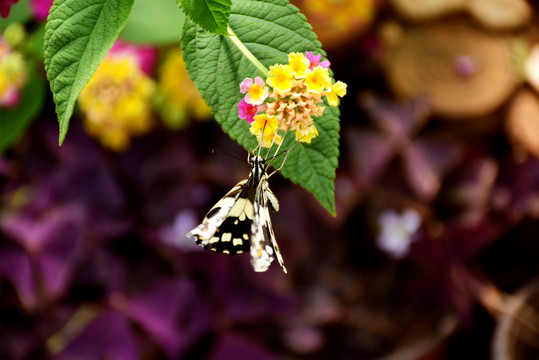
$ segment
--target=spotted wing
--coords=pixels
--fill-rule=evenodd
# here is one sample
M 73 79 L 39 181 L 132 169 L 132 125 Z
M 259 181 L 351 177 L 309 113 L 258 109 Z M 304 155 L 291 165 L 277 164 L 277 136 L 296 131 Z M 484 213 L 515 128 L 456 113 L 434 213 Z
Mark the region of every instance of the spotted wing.
M 251 245 L 250 250 L 252 266 L 256 272 L 262 272 L 266 271 L 276 256 L 284 272 L 287 273 L 279 248 L 276 241 L 272 226 L 269 210 L 269 205 L 278 212 L 278 202 L 276 198 L 269 188 L 267 178 L 263 178 L 258 185 L 253 206 L 254 210 L 253 220 L 251 226 Z
M 251 181 L 245 180 L 239 183 L 211 208 L 200 225 L 187 234 L 188 237 L 194 236 L 196 243 L 207 249 L 233 255 L 248 251 L 250 244 L 251 225 L 253 217 L 253 208 L 254 188 Z

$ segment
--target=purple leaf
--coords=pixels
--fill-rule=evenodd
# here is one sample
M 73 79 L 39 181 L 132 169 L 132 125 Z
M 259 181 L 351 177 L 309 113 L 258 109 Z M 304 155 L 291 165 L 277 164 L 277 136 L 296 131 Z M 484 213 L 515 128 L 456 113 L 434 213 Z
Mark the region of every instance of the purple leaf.
M 445 224 L 444 231 L 435 237 L 425 232 L 420 232 L 418 240 L 414 244 L 411 249 L 410 256 L 414 261 L 428 264 L 428 267 L 435 268 L 439 270 L 446 266 L 452 266 L 452 264 L 464 261 L 473 256 L 495 241 L 498 240 L 505 230 L 505 224 L 490 219 L 484 215 L 470 218 L 457 219 Z
M 423 152 L 413 144 L 412 144 L 403 152 L 403 163 L 406 176 L 409 184 L 416 194 L 416 195 L 424 200 L 431 200 L 438 192 L 440 188 L 440 179 L 428 162 L 425 156 L 425 153 Z
M 78 285 L 88 287 L 99 287 L 105 289 L 109 294 L 114 293 L 118 293 L 124 291 L 127 279 L 127 270 L 124 261 L 117 255 L 108 251 L 104 248 L 99 248 L 94 251 L 91 256 L 86 257 L 79 265 L 75 280 Z
M 128 320 L 118 311 L 110 310 L 101 314 L 88 325 L 56 358 L 62 360 L 69 360 L 73 359 L 84 360 L 110 359 L 121 360 L 134 360 L 140 358 L 138 350 L 137 341 L 133 333 Z
M 499 210 L 505 210 L 510 216 L 516 220 L 522 219 L 523 217 L 531 215 L 535 217 L 539 216 L 539 159 L 530 158 L 525 161 L 521 162 L 512 159 L 501 168 L 499 173 L 500 175 L 495 187 L 494 206 Z
M 39 219 L 36 219 L 32 216 L 24 213 L 18 214 L 9 214 L 5 215 L 0 218 L 0 227 L 7 236 L 16 241 L 30 253 L 40 254 L 49 243 L 61 235 L 66 225 L 69 226 L 69 218 L 65 220 L 64 215 L 70 216 L 74 213 L 71 211 L 66 212 L 50 211 Z
M 223 315 L 229 320 L 233 322 L 251 323 L 251 324 L 270 319 L 284 316 L 297 310 L 295 299 L 290 295 L 286 296 L 279 293 L 278 289 L 279 285 L 286 286 L 285 284 L 279 282 L 279 280 L 286 280 L 276 263 L 268 272 L 262 273 L 254 273 L 247 256 L 241 264 L 245 267 L 240 271 L 237 269 L 229 268 L 220 275 L 219 284 L 216 284 L 213 295 L 214 301 L 220 309 L 224 311 Z
M 334 229 L 340 229 L 348 220 L 350 215 L 356 208 L 359 202 L 362 200 L 363 192 L 358 191 L 357 183 L 353 177 L 344 170 L 339 169 L 335 181 L 335 203 L 338 216 L 334 217 L 322 209 L 313 205 L 313 211 L 326 223 Z M 298 217 L 298 212 L 291 214 L 292 223 L 296 221 Z M 304 232 L 306 228 L 302 228 L 298 231 Z
M 493 187 L 497 177 L 499 169 L 496 160 L 488 157 L 478 157 L 469 159 L 461 166 L 453 183 L 449 184 L 445 187 L 447 201 L 454 206 L 457 206 L 461 212 L 460 217 L 468 216 L 483 216 L 485 212 L 489 210 Z
M 490 219 L 486 217 L 482 217 L 477 219 L 472 219 L 468 221 L 460 221 L 449 224 L 446 231 L 447 241 L 451 244 L 452 256 L 456 256 L 464 260 L 476 254 L 495 241 L 499 239 L 505 228 L 504 224 Z
M 316 327 L 301 325 L 290 328 L 285 332 L 284 339 L 288 347 L 298 354 L 305 355 L 319 351 L 324 345 L 326 340 L 323 331 Z
M 34 275 L 32 269 L 29 256 L 22 250 L 13 247 L 7 248 L 5 247 L 0 250 L 0 275 L 10 280 L 17 292 L 23 305 L 29 309 L 33 309 L 37 304 L 37 298 Z
M 403 164 L 405 173 L 409 184 L 419 198 L 426 200 L 432 200 L 439 192 L 442 178 L 448 170 L 454 167 L 460 159 L 462 155 L 462 151 L 457 144 L 448 144 L 435 140 L 418 140 L 408 146 L 403 153 Z
M 67 257 L 62 257 L 61 253 L 57 253 L 47 252 L 38 258 L 37 261 L 40 273 L 40 277 L 46 290 L 46 294 L 50 297 L 58 298 L 62 296 L 67 289 L 71 279 L 72 271 L 76 264 L 70 253 Z
M 430 107 L 424 99 L 418 98 L 402 103 L 398 103 L 377 98 L 374 94 L 364 93 L 360 100 L 361 104 L 368 114 L 370 118 L 379 128 L 384 130 L 391 138 L 408 138 L 420 129 L 426 122 L 430 115 Z
M 9 173 L 9 163 L 4 157 L 0 156 L 0 176 L 7 176 Z
M 14 328 L 5 324 L 1 324 L 3 325 L 0 331 L 0 358 L 14 360 L 25 360 L 31 358 L 31 354 L 36 351 L 36 349 L 39 345 L 41 340 L 33 329 L 22 329 L 18 326 Z
M 44 295 L 55 298 L 61 296 L 67 288 L 71 273 L 78 260 L 78 250 L 83 240 L 81 227 L 84 221 L 80 209 L 76 207 L 64 207 L 50 210 L 40 217 L 35 219 L 25 214 L 14 215 L 14 214 L 3 216 L 0 222 L 0 226 L 5 233 L 22 245 L 35 261 L 35 277 L 44 291 Z
M 415 147 L 422 152 L 424 157 L 429 165 L 437 175 L 441 177 L 454 168 L 463 158 L 463 149 L 460 143 L 446 141 L 436 138 L 421 138 L 414 141 Z
M 199 339 L 200 336 L 210 328 L 210 322 L 201 306 L 203 300 L 199 297 L 193 284 L 186 280 L 167 280 L 158 282 L 146 291 L 126 300 L 122 310 L 134 321 L 138 323 L 171 358 L 176 358 L 186 349 L 188 345 Z
M 250 360 L 254 359 L 261 360 L 271 360 L 279 358 L 259 345 L 239 335 L 232 333 L 223 333 L 218 338 L 210 354 L 207 358 L 209 360 L 227 360 L 231 359 L 238 360 Z
M 391 159 L 395 154 L 391 146 L 385 138 L 373 131 L 367 130 L 356 130 L 350 129 L 345 135 L 345 139 L 350 155 L 350 159 L 352 167 L 352 173 L 360 191 L 364 191 L 372 185 L 377 179 L 388 164 Z

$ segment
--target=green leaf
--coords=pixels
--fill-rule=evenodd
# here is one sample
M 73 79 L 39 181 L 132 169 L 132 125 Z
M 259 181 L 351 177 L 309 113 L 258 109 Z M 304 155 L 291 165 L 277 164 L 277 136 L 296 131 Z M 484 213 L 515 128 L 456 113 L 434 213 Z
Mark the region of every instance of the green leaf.
M 257 145 L 256 138 L 250 134 L 246 121 L 239 119 L 237 105 L 243 96 L 239 90 L 239 85 L 244 78 L 259 76 L 259 72 L 233 44 L 230 38 L 207 33 L 187 20 L 182 39 L 182 46 L 186 63 L 190 76 L 211 108 L 224 131 L 246 148 L 252 151 Z M 285 0 L 235 0 L 231 11 L 230 25 L 234 32 L 250 51 L 267 67 L 277 63 L 287 63 L 287 55 L 291 52 L 311 51 L 325 55 L 318 40 L 303 15 Z M 339 128 L 339 108 L 327 106 L 323 117 L 314 120 L 320 135 L 309 144 L 298 143 L 290 153 L 281 172 L 283 176 L 301 185 L 313 194 L 318 200 L 331 214 L 335 215 L 334 188 L 335 173 L 338 162 Z M 282 148 L 289 149 L 295 141 L 294 136 L 289 133 Z M 283 160 L 283 156 L 278 156 L 273 165 L 277 168 Z
M 120 37 L 133 43 L 143 44 L 166 45 L 179 42 L 182 28 L 185 21 L 185 15 L 175 3 L 171 0 L 135 0 L 134 4 L 126 25 L 120 34 Z
M 0 152 L 9 147 L 20 135 L 27 127 L 40 111 L 44 101 L 45 89 L 44 83 L 33 69 L 29 69 L 29 79 L 22 91 L 20 104 L 15 109 L 0 109 Z
M 60 127 L 59 142 L 61 146 L 67 132 L 70 119 L 78 96 L 97 68 L 106 54 L 112 46 L 126 22 L 134 0 L 55 0 L 51 9 L 46 26 L 45 37 L 45 67 L 55 103 Z
M 176 0 L 177 2 L 182 8 L 185 14 L 196 24 L 202 28 L 212 33 L 220 35 L 226 35 L 229 22 L 229 18 L 231 9 L 231 0 Z

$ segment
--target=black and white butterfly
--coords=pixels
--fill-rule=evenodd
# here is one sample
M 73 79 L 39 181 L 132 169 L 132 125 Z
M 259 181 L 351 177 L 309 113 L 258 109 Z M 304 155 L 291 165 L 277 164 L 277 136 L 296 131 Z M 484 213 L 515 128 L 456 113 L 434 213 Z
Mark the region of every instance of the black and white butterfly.
M 267 165 L 265 160 L 262 156 L 249 154 L 248 161 L 252 167 L 249 177 L 236 185 L 220 200 L 212 207 L 203 220 L 201 224 L 187 234 L 188 237 L 194 237 L 197 244 L 207 249 L 233 255 L 249 251 L 251 258 L 251 264 L 256 272 L 263 272 L 267 270 L 271 263 L 276 257 L 284 272 L 287 273 L 273 230 L 269 210 L 276 211 L 280 210 L 278 200 L 270 189 L 268 183 L 268 179 L 274 172 L 268 175 L 267 171 L 271 161 Z

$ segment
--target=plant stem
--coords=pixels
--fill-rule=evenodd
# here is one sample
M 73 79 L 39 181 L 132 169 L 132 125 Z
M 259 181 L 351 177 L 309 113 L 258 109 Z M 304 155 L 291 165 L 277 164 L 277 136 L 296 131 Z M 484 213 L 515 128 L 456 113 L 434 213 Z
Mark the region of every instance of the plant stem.
M 56 355 L 63 351 L 71 341 L 79 335 L 100 313 L 100 309 L 97 305 L 89 304 L 84 304 L 76 310 L 72 316 L 60 330 L 47 339 L 46 345 L 50 353 Z
M 232 41 L 236 46 L 247 58 L 258 70 L 264 77 L 267 77 L 269 70 L 250 52 L 241 41 L 229 26 L 228 28 L 228 32 Z

